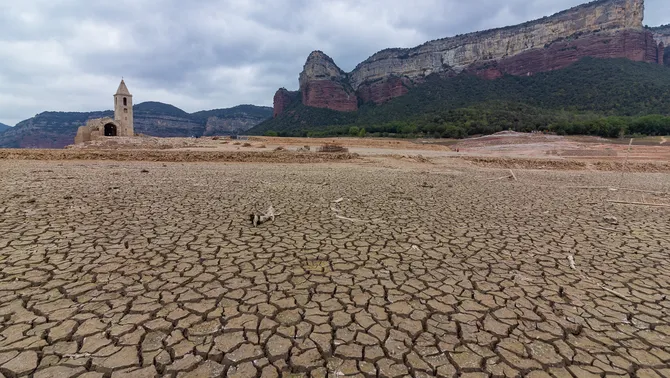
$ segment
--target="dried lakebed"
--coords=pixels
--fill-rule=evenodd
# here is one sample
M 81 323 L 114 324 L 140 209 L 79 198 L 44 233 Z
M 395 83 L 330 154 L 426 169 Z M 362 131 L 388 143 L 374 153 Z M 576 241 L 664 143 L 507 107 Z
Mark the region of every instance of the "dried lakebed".
M 4 161 L 0 162 L 0 376 L 67 377 L 440 377 L 527 376 L 531 377 L 670 376 L 670 224 L 669 209 L 611 202 L 669 203 L 670 178 L 667 174 L 515 170 L 516 180 L 504 178 L 510 171 L 469 167 L 412 169 L 389 169 L 361 164 L 256 164 L 46 161 Z M 248 216 L 272 205 L 280 216 L 253 228 Z M 639 189 L 610 191 L 612 186 Z

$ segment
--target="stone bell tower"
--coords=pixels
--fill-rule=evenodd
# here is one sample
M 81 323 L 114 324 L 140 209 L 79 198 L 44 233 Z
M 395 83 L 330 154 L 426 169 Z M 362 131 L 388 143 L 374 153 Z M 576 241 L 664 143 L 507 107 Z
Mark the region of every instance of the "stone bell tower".
M 114 119 L 119 126 L 118 135 L 121 136 L 134 136 L 133 110 L 132 97 L 123 79 L 122 79 L 115 95 L 114 96 Z

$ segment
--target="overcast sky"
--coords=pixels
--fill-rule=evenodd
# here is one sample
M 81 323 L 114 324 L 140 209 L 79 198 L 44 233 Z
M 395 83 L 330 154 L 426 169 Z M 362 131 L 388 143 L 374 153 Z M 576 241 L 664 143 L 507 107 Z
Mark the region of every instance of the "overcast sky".
M 45 110 L 86 111 L 110 109 L 114 93 L 123 75 L 136 103 L 146 101 L 158 101 L 170 103 L 189 112 L 206 109 L 229 107 L 243 103 L 271 106 L 274 93 L 279 87 L 297 90 L 299 73 L 309 52 L 319 49 L 330 55 L 343 70 L 350 71 L 360 62 L 379 50 L 388 47 L 411 47 L 430 40 L 462 33 L 515 24 L 548 15 L 584 2 L 579 0 L 214 0 L 102 0 L 22 0 L 0 2 L 0 122 L 12 125 Z M 646 0 L 646 24 L 653 26 L 670 22 L 670 0 Z

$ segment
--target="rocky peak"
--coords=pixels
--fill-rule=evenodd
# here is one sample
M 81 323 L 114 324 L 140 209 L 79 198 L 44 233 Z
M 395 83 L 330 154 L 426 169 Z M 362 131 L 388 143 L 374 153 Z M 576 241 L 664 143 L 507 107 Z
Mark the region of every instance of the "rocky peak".
M 335 64 L 332 58 L 320 51 L 313 51 L 308 57 L 299 78 L 300 86 L 304 86 L 308 81 L 321 80 L 341 81 L 346 79 L 346 73 Z

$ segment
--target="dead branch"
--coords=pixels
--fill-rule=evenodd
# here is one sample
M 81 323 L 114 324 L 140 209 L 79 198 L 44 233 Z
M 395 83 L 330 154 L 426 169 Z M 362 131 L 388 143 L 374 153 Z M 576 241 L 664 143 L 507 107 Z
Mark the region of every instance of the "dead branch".
M 255 227 L 270 220 L 274 221 L 276 216 L 280 215 L 282 213 L 275 213 L 273 206 L 270 206 L 266 212 L 265 214 L 252 214 L 250 215 L 250 219 L 254 227 Z
M 597 227 L 597 228 L 608 231 L 620 233 L 625 233 L 625 231 L 617 230 L 612 228 L 608 228 L 600 226 Z
M 354 222 L 367 222 L 367 221 L 359 219 L 345 217 L 338 214 L 335 214 L 336 218 L 340 219 L 347 220 Z
M 572 189 L 599 190 L 622 191 L 628 191 L 635 192 L 652 194 L 661 195 L 666 195 L 670 194 L 670 193 L 666 192 L 653 191 L 645 190 L 630 188 L 618 188 L 603 186 L 565 186 L 564 189 Z
M 78 354 L 74 353 L 76 354 L 65 354 L 61 357 L 65 358 L 76 359 L 82 358 L 86 358 L 91 357 L 91 354 L 89 353 L 84 353 Z
M 601 288 L 606 291 L 619 297 L 623 299 L 628 299 L 626 296 L 614 290 L 608 288 L 602 285 L 600 285 Z
M 658 207 L 669 207 L 670 209 L 670 204 L 649 203 L 641 202 L 629 202 L 625 201 L 607 200 L 606 202 L 618 204 L 637 205 L 645 206 Z
M 493 179 L 489 179 L 489 181 L 499 181 L 504 179 L 508 179 L 511 177 L 509 176 L 505 176 L 501 177 Z
M 509 169 L 510 173 L 511 173 L 511 177 L 516 181 L 518 181 L 516 176 L 512 170 L 513 169 Z

